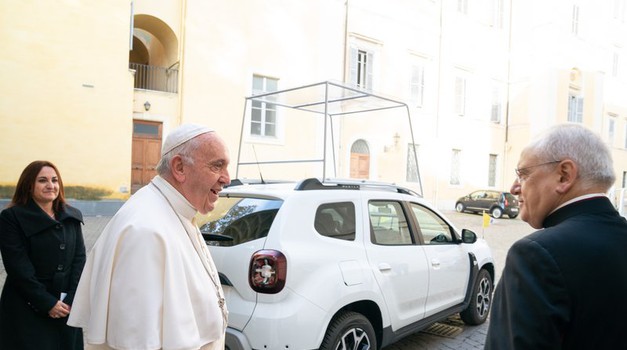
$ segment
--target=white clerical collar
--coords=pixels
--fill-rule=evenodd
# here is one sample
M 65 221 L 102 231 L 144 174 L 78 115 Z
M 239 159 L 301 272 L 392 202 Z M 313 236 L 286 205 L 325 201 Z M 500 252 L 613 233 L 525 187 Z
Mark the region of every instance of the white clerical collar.
M 167 181 L 158 175 L 153 178 L 151 182 L 160 190 L 171 204 L 176 212 L 190 221 L 193 219 L 197 212 L 195 208 L 191 205 L 187 199 Z
M 576 197 L 563 203 L 556 208 L 550 213 L 552 213 L 561 208 L 565 206 L 573 203 L 579 201 L 591 198 L 600 197 L 608 197 L 603 193 L 591 193 L 593 194 L 588 194 Z

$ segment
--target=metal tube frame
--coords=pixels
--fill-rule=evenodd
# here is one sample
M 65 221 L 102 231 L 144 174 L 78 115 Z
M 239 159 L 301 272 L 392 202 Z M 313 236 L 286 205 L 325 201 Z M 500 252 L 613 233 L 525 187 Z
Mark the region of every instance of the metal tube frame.
M 406 111 L 409 124 L 409 128 L 412 142 L 412 147 L 415 147 L 415 140 L 409 107 L 406 103 L 402 102 L 330 81 L 326 81 L 318 83 L 310 84 L 288 89 L 280 90 L 246 97 L 244 106 L 237 160 L 235 177 L 238 177 L 240 165 L 270 164 L 303 163 L 322 162 L 323 166 L 322 182 L 326 177 L 327 139 L 327 123 L 330 122 L 331 146 L 333 150 L 333 170 L 336 177 L 337 175 L 337 163 L 334 140 L 333 123 L 333 116 L 339 116 L 371 112 L 404 107 Z M 323 150 L 323 157 L 320 159 L 296 160 L 283 160 L 247 162 L 241 162 L 241 155 L 248 104 L 250 100 L 255 100 L 273 104 L 280 107 L 289 108 L 324 115 Z M 316 87 L 324 84 L 324 100 L 308 103 L 296 105 L 292 105 L 278 101 L 268 100 L 267 97 L 284 95 L 287 93 Z M 361 99 L 361 98 L 372 99 L 389 103 L 390 106 L 366 108 L 359 110 L 344 111 L 337 113 L 329 113 L 329 103 L 341 103 Z M 341 98 L 329 99 L 329 86 L 331 86 L 355 93 L 356 94 Z M 420 192 L 421 196 L 423 192 L 417 153 L 414 148 L 414 155 Z M 319 111 L 308 108 L 323 105 L 323 111 Z

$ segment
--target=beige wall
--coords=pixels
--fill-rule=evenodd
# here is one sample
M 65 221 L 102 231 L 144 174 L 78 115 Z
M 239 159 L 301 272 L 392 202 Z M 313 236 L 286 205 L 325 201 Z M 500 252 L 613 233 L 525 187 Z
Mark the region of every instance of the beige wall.
M 0 183 L 14 183 L 25 165 L 33 159 L 48 159 L 58 164 L 66 183 L 108 187 L 121 197 L 120 189 L 130 187 L 132 119 L 162 122 L 164 136 L 181 122 L 200 122 L 216 128 L 226 140 L 236 163 L 246 97 L 252 94 L 252 76 L 256 74 L 279 79 L 279 90 L 330 80 L 340 82 L 348 80 L 347 54 L 351 45 L 364 45 L 375 52 L 374 92 L 408 104 L 419 154 L 420 173 L 425 197 L 444 209 L 452 209 L 456 198 L 478 188 L 487 187 L 489 154 L 498 155 L 496 189 L 509 189 L 521 149 L 534 135 L 550 125 L 566 120 L 569 74 L 574 67 L 582 72 L 585 113 L 584 124 L 605 135 L 608 112 L 618 117 L 613 149 L 619 182 L 627 165 L 626 145 L 627 105 L 623 96 L 627 88 L 626 24 L 611 20 L 612 4 L 580 1 L 584 15 L 579 37 L 570 35 L 571 1 L 503 0 L 503 28 L 492 27 L 486 2 L 470 2 L 467 15 L 457 12 L 457 2 L 439 1 L 385 2 L 370 0 L 230 0 L 133 1 L 136 40 L 146 47 L 150 64 L 179 68 L 178 94 L 133 89 L 133 74 L 128 70 L 131 5 L 129 0 L 40 2 L 7 0 L 0 3 L 0 34 L 4 40 L 0 59 L 0 121 L 3 126 L 0 135 Z M 366 141 L 371 151 L 371 179 L 396 182 L 416 189 L 417 183 L 406 183 L 407 144 L 411 142 L 404 109 L 341 120 L 334 123 L 337 177 L 349 177 L 350 147 L 358 138 Z M 322 151 L 323 119 L 286 110 L 279 111 L 279 136 L 274 140 L 259 140 L 248 135 L 249 112 L 247 108 L 242 147 L 243 161 L 319 157 Z M 411 63 L 419 60 L 425 67 L 424 104 L 418 108 L 411 104 L 409 84 Z M 319 175 L 320 167 L 302 165 L 294 167 L 262 167 L 264 178 L 299 178 Z M 458 116 L 453 110 L 455 76 L 462 74 L 467 78 L 466 115 Z M 505 86 L 501 122 L 489 121 L 493 85 Z M 450 185 L 451 149 L 461 149 L 460 185 Z M 620 53 L 622 67 L 617 78 L 610 74 L 613 52 Z M 259 169 L 251 166 L 239 176 L 257 177 Z M 327 163 L 327 176 L 333 176 L 333 164 Z M 149 111 L 143 110 L 146 100 L 152 105 Z M 235 164 L 229 168 L 235 177 Z
M 251 95 L 253 73 L 279 79 L 279 90 L 332 79 L 338 80 L 342 78 L 343 36 L 343 1 L 327 0 L 300 2 L 286 1 L 216 2 L 188 1 L 186 33 L 183 42 L 184 47 L 183 112 L 185 121 L 205 122 L 218 129 L 229 142 L 233 154 L 237 149 L 244 107 L 244 97 Z M 286 124 L 284 135 L 277 142 L 284 145 L 284 139 L 290 136 L 291 125 Z M 294 154 L 301 149 L 292 145 L 282 151 Z M 291 122 L 286 114 L 280 114 L 281 118 L 287 123 Z
M 627 71 L 626 66 L 627 28 L 624 15 L 622 21 L 615 19 L 614 2 L 598 3 L 591 1 L 578 2 L 580 14 L 579 30 L 577 36 L 571 32 L 572 2 L 566 1 L 547 2 L 537 1 L 513 1 L 515 12 L 512 34 L 510 114 L 509 139 L 510 154 L 507 166 L 510 170 L 516 166 L 520 152 L 529 139 L 553 124 L 566 122 L 568 111 L 568 94 L 571 89 L 578 89 L 584 99 L 583 123 L 607 140 L 608 112 L 616 116 L 615 140 L 609 145 L 612 151 L 617 179 L 617 188 L 621 186 L 623 172 L 627 171 L 627 148 L 625 144 L 627 123 L 626 104 L 623 93 L 627 90 Z M 613 53 L 618 53 L 620 58 L 618 77 L 612 74 Z
M 115 189 L 129 185 L 131 132 L 130 114 L 132 99 L 132 79 L 128 69 L 129 1 L 86 2 L 74 1 L 55 2 L 3 1 L 0 5 L 0 33 L 3 48 L 0 58 L 0 92 L 3 96 L 0 103 L 0 122 L 2 129 L 0 140 L 0 158 L 3 164 L 0 170 L 0 183 L 15 183 L 24 167 L 34 159 L 48 159 L 58 166 L 66 184 L 101 186 Z

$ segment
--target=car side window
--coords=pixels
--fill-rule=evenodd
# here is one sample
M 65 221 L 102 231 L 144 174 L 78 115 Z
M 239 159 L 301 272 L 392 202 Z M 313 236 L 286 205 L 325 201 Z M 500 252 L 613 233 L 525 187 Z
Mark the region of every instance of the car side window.
M 266 237 L 283 202 L 282 200 L 274 199 L 221 197 L 219 203 L 220 208 L 204 215 L 198 214 L 196 218 L 199 228 L 203 236 L 208 235 L 216 235 L 221 236 L 225 239 L 212 240 L 208 240 L 207 244 L 215 246 L 233 246 L 248 242 L 257 239 Z
M 355 205 L 351 202 L 340 202 L 336 203 L 328 203 L 320 205 L 317 209 L 314 221 L 314 229 L 320 234 L 327 237 L 351 241 L 355 241 Z
M 448 244 L 456 242 L 453 238 L 452 229 L 446 222 L 435 213 L 425 207 L 415 203 L 411 203 L 411 207 L 415 217 L 420 232 L 424 240 L 424 243 L 428 245 L 433 244 Z
M 369 201 L 369 215 L 371 230 L 371 241 L 376 244 L 383 245 L 411 245 L 413 242 L 408 226 L 407 219 L 400 203 L 391 201 Z
M 484 198 L 486 196 L 485 192 L 479 191 L 475 191 L 477 192 L 474 192 L 470 195 L 471 199 L 476 200 L 478 200 Z

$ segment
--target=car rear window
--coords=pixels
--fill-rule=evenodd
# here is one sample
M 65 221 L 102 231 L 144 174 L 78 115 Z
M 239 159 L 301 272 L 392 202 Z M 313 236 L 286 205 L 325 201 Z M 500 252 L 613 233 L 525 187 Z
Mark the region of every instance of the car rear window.
M 317 232 L 321 235 L 332 238 L 353 241 L 355 238 L 355 205 L 351 202 L 339 202 L 337 203 L 331 203 L 323 204 L 318 207 L 314 221 L 314 226 Z
M 261 238 L 266 237 L 277 213 L 283 202 L 282 200 L 274 199 L 222 197 L 213 211 L 206 215 L 197 218 L 201 232 L 209 245 L 218 246 L 232 246 L 244 243 Z

